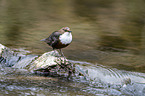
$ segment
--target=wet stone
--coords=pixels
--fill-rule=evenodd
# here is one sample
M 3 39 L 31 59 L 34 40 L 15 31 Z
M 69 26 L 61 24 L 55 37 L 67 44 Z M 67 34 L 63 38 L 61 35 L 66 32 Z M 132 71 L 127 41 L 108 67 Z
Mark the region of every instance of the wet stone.
M 74 69 L 73 66 L 74 65 L 65 58 L 60 56 L 58 52 L 56 51 L 47 52 L 41 55 L 42 56 L 34 55 L 27 55 L 23 54 L 20 52 L 15 52 L 12 50 L 2 45 L 0 45 L 0 62 L 3 66 L 15 68 L 22 69 L 26 69 L 31 72 L 49 74 L 53 74 L 55 73 L 60 74 L 64 74 L 68 73 L 68 75 L 69 77 L 72 73 Z

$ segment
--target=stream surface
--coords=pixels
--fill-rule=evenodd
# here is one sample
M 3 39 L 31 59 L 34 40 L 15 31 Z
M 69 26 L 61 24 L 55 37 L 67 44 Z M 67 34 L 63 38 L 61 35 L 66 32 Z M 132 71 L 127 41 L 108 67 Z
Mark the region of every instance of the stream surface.
M 48 74 L 43 72 L 36 72 L 32 70 L 27 66 L 35 66 L 35 64 L 30 62 L 36 61 L 38 65 L 38 63 L 42 62 L 41 60 L 51 59 L 50 58 L 45 56 L 41 57 L 42 59 L 37 60 L 37 59 L 33 59 L 37 57 L 36 55 L 27 55 L 25 54 L 29 51 L 22 50 L 18 50 L 17 48 L 17 52 L 12 54 L 11 50 L 6 50 L 2 52 L 2 56 L 6 58 L 0 58 L 0 90 L 1 88 L 0 95 L 3 96 L 13 96 L 11 95 L 20 96 L 30 96 L 28 95 L 35 96 L 61 96 L 59 95 L 66 96 L 70 95 L 73 96 L 79 96 L 77 95 L 86 96 L 98 96 L 96 95 L 102 96 L 106 95 L 121 96 L 144 96 L 145 94 L 145 74 L 143 73 L 135 72 L 131 72 L 123 70 L 119 70 L 114 68 L 110 68 L 97 64 L 94 65 L 93 63 L 70 60 L 69 60 L 71 63 L 75 65 L 75 72 L 70 78 L 66 77 L 69 75 L 65 72 L 60 74 L 60 72 Z M 17 59 L 21 57 L 20 61 Z M 24 63 L 25 60 L 28 64 Z M 12 64 L 15 62 L 17 64 Z
M 17 51 L 22 52 L 26 55 L 30 55 L 30 57 L 34 55 L 41 55 L 44 53 L 53 50 L 49 46 L 40 40 L 45 38 L 49 36 L 52 32 L 58 30 L 62 27 L 67 26 L 71 28 L 73 36 L 73 41 L 68 47 L 63 49 L 64 55 L 79 68 L 86 73 L 87 78 L 78 75 L 73 77 L 71 80 L 66 80 L 65 76 L 56 77 L 36 75 L 36 74 L 28 72 L 27 70 L 21 69 L 17 69 L 9 67 L 4 67 L 0 65 L 0 96 L 27 96 L 31 95 L 42 96 L 50 96 L 85 95 L 85 96 L 96 95 L 102 96 L 107 95 L 115 95 L 144 96 L 145 92 L 145 24 L 145 9 L 145 4 L 143 0 L 98 0 L 22 0 L 0 0 L 0 43 L 8 47 Z M 131 83 L 126 85 L 124 82 L 126 80 Z

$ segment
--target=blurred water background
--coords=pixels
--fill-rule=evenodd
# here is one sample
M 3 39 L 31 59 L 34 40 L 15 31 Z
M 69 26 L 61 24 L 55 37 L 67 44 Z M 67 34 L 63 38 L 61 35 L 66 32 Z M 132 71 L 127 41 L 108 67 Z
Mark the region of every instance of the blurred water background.
M 82 61 L 89 62 L 95 65 L 100 64 L 112 68 L 116 68 L 120 70 L 123 70 L 137 72 L 145 72 L 145 9 L 145 0 L 0 0 L 0 43 L 10 48 L 15 49 L 22 49 L 30 51 L 28 54 L 35 54 L 40 55 L 47 51 L 51 51 L 53 49 L 40 40 L 45 38 L 49 36 L 52 32 L 58 30 L 62 27 L 67 26 L 71 28 L 73 36 L 73 42 L 68 47 L 63 49 L 63 51 L 66 57 L 71 60 Z

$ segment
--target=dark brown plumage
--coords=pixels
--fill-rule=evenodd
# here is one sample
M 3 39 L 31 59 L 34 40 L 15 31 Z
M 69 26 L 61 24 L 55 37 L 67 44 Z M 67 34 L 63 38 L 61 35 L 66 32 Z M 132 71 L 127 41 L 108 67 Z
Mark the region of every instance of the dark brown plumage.
M 71 33 L 72 31 L 71 32 L 69 27 L 64 27 L 59 30 L 52 33 L 48 38 L 40 40 L 45 42 L 54 49 L 60 49 L 61 52 L 61 49 L 67 46 L 71 43 L 72 39 L 72 37 Z M 63 56 L 63 53 L 62 54 Z

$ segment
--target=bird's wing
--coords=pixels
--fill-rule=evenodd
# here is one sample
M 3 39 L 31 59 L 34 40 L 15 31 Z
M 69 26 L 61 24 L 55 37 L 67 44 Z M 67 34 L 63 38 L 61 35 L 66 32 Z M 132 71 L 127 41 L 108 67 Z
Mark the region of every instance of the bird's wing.
M 62 35 L 58 32 L 56 31 L 54 32 L 47 38 L 45 40 L 46 43 L 53 47 L 57 44 L 59 40 L 59 36 Z

